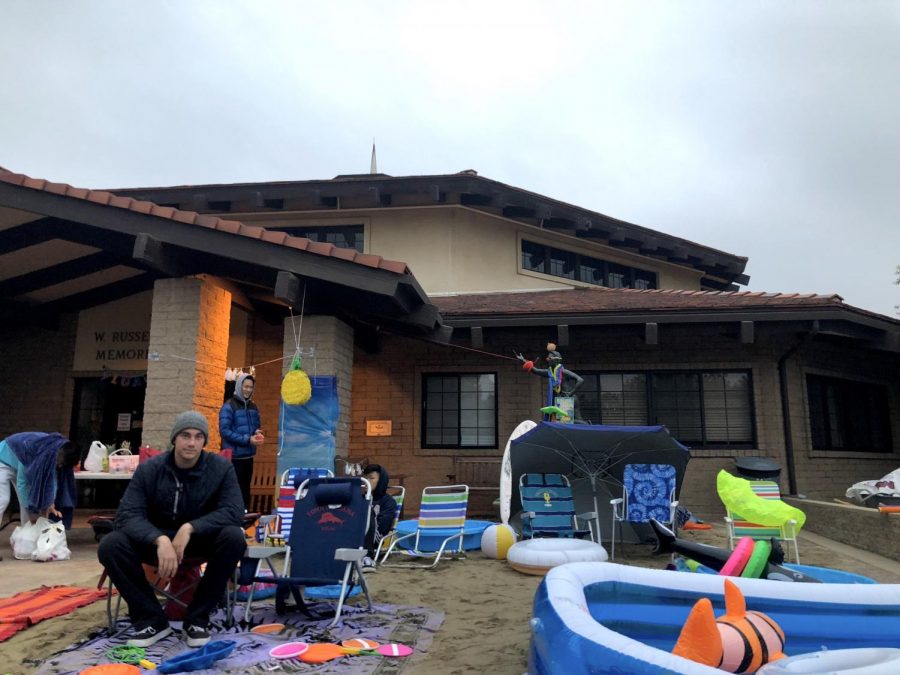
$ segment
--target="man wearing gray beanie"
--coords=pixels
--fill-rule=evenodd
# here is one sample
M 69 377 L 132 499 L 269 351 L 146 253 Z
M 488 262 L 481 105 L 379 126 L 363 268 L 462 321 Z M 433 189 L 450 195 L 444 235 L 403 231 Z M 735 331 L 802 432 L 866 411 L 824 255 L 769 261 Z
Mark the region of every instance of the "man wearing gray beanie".
M 209 615 L 226 591 L 226 586 L 246 548 L 245 536 L 242 528 L 243 502 L 234 469 L 229 461 L 217 454 L 203 451 L 208 439 L 209 425 L 203 414 L 192 410 L 177 415 L 170 434 L 171 451 L 161 454 L 138 466 L 117 510 L 115 530 L 102 538 L 98 551 L 98 557 L 121 595 L 127 602 L 133 630 L 127 646 L 148 647 L 172 633 L 168 619 L 142 569 L 142 563 L 156 564 L 160 579 L 172 578 L 185 560 L 207 561 L 207 567 L 185 612 L 182 631 L 188 647 L 201 647 L 209 641 Z

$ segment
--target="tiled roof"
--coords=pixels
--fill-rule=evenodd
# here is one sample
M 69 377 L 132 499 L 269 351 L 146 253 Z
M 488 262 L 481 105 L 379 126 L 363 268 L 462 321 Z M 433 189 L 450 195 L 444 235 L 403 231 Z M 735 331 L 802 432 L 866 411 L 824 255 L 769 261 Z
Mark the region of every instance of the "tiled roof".
M 734 292 L 589 288 L 529 292 L 491 293 L 430 297 L 443 316 L 450 318 L 455 315 L 509 315 L 551 313 L 584 314 L 682 310 L 716 310 L 777 309 L 794 310 L 804 308 L 848 307 L 839 295 L 796 294 L 753 292 Z
M 410 274 L 409 268 L 405 262 L 384 259 L 380 256 L 360 253 L 352 249 L 339 248 L 329 243 L 314 242 L 304 237 L 295 237 L 283 232 L 247 225 L 237 221 L 161 206 L 148 201 L 136 200 L 130 197 L 118 196 L 111 192 L 77 188 L 67 184 L 50 182 L 42 179 L 36 179 L 0 168 L 0 181 L 23 187 L 87 201 L 116 208 L 121 208 L 140 213 L 256 239 L 305 251 L 399 274 Z

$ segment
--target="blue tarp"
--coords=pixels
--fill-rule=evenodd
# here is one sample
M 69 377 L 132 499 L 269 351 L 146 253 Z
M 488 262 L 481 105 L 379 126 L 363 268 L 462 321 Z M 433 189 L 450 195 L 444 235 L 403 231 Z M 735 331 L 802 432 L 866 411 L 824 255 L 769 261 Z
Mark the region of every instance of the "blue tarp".
M 288 405 L 281 401 L 281 419 L 279 435 L 278 475 L 290 467 L 310 467 L 334 469 L 335 451 L 335 435 L 339 412 L 336 377 L 332 376 L 310 377 L 312 392 L 310 400 L 304 405 Z

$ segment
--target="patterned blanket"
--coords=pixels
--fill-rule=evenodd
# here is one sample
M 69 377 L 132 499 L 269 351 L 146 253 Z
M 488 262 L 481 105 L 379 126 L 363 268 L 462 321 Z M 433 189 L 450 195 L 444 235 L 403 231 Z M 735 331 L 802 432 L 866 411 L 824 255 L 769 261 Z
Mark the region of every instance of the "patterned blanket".
M 242 624 L 243 606 L 235 609 L 236 624 L 226 629 L 224 609 L 213 615 L 210 628 L 212 640 L 228 639 L 237 641 L 237 646 L 227 658 L 216 662 L 212 668 L 192 672 L 204 675 L 227 673 L 250 675 L 267 675 L 274 670 L 278 672 L 380 674 L 399 673 L 423 657 L 444 617 L 443 613 L 425 608 L 375 604 L 371 613 L 363 607 L 346 606 L 339 625 L 329 629 L 330 618 L 312 621 L 297 613 L 290 613 L 280 617 L 275 614 L 273 605 L 254 606 L 252 624 Z M 383 643 L 402 643 L 414 649 L 412 657 L 395 659 L 378 656 L 347 656 L 319 665 L 306 664 L 296 660 L 278 660 L 268 656 L 271 648 L 290 641 L 339 643 L 352 638 L 363 638 Z M 41 675 L 74 675 L 87 667 L 111 662 L 105 655 L 110 648 L 124 644 L 129 623 L 123 619 L 112 636 L 105 627 L 86 640 L 33 664 Z M 172 622 L 175 633 L 147 649 L 146 658 L 157 665 L 189 650 L 180 636 L 180 622 Z M 249 632 L 255 625 L 281 622 L 286 626 L 280 633 L 260 634 Z M 322 604 L 310 607 L 315 612 L 324 613 L 334 606 Z

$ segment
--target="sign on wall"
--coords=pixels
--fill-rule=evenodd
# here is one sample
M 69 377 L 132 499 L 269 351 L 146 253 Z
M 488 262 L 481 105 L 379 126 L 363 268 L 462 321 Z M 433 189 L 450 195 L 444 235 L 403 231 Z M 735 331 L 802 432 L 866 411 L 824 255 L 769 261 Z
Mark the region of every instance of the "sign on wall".
M 73 367 L 74 371 L 125 370 L 146 370 L 150 336 L 150 325 L 152 305 L 152 290 L 106 304 L 84 310 L 79 313 Z

